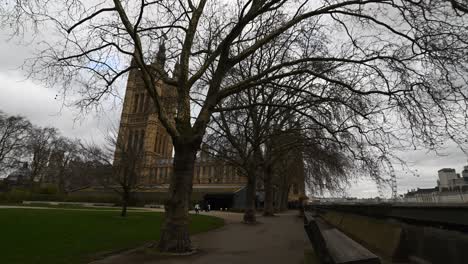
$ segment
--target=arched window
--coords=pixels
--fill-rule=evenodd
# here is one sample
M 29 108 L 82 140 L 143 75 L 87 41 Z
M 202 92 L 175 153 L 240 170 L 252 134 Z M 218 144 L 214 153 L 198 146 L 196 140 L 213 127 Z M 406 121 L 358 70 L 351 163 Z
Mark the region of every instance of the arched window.
M 157 129 L 156 132 L 156 136 L 154 144 L 154 152 L 157 152 L 157 145 L 159 140 L 158 131 Z
M 161 148 L 161 154 L 164 155 L 165 145 L 165 135 L 162 136 L 161 145 L 162 145 Z
M 131 148 L 132 146 L 133 135 L 133 131 L 130 130 L 127 141 L 127 148 Z
M 144 130 L 140 130 L 139 146 L 139 151 L 143 151 L 144 141 Z
M 134 131 L 132 141 L 131 148 L 133 149 L 137 148 L 138 144 L 139 140 L 138 142 L 139 138 L 138 140 L 139 135 L 138 131 Z
M 149 112 L 150 106 L 149 108 L 150 104 L 150 98 L 151 100 L 150 96 L 146 96 L 145 104 L 144 108 L 144 112 L 146 113 Z
M 168 170 L 167 166 L 166 168 L 165 166 L 163 169 L 164 176 L 163 176 L 165 180 L 166 183 L 169 183 Z
M 139 108 L 139 112 L 143 112 L 144 103 L 145 99 L 145 95 L 146 94 L 142 93 L 140 95 L 139 105 L 138 110 Z
M 161 153 L 161 148 L 162 138 L 163 136 L 160 130 L 159 135 L 159 139 L 156 141 L 158 141 L 157 152 L 157 153 Z
M 136 94 L 134 98 L 133 111 L 133 113 L 136 113 L 138 109 L 139 98 L 139 94 Z

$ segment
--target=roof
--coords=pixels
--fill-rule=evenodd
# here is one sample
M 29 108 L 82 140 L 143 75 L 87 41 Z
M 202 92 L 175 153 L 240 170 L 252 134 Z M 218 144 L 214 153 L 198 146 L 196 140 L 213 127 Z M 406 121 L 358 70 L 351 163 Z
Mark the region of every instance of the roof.
M 418 189 L 414 191 L 410 191 L 404 196 L 413 196 L 417 194 L 426 194 L 436 192 L 438 191 L 438 187 L 433 187 L 435 188 L 418 188 Z
M 31 170 L 25 166 L 14 171 L 8 175 L 6 179 L 10 181 L 18 181 L 19 178 L 22 178 L 22 180 L 25 180 L 25 178 L 29 179 L 31 175 Z
M 439 172 L 455 172 L 455 169 L 451 168 L 443 168 L 438 171 Z

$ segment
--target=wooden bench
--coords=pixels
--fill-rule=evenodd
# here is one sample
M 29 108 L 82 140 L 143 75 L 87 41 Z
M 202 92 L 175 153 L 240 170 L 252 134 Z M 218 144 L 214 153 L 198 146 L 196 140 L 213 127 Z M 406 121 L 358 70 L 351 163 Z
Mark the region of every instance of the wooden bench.
M 325 264 L 381 264 L 380 259 L 374 254 L 367 249 L 347 236 L 337 229 L 328 225 L 312 213 L 306 212 L 304 216 L 304 228 L 310 240 L 319 259 Z

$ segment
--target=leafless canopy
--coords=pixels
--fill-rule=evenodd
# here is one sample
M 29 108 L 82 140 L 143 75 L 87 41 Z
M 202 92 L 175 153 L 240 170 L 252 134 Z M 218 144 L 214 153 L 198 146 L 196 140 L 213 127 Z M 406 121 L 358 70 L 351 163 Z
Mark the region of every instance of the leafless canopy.
M 203 133 L 211 112 L 224 98 L 266 82 L 274 82 L 290 76 L 302 75 L 307 85 L 299 87 L 311 98 L 340 98 L 342 111 L 356 112 L 364 123 L 372 116 L 389 131 L 396 127 L 406 128 L 411 140 L 433 146 L 439 144 L 438 136 L 447 134 L 459 143 L 462 138 L 458 132 L 466 120 L 467 23 L 466 6 L 462 1 L 353 0 L 315 1 L 190 1 L 184 2 L 172 0 L 150 1 L 102 1 L 98 2 L 73 0 L 57 2 L 38 0 L 31 1 L 11 0 L 3 9 L 3 18 L 17 34 L 33 24 L 41 31 L 44 25 L 55 27 L 49 41 L 43 43 L 39 57 L 32 61 L 31 71 L 37 78 L 46 76 L 50 84 L 62 84 L 67 89 L 72 87 L 81 94 L 79 106 L 88 106 L 115 92 L 115 82 L 133 68 L 141 69 L 146 86 L 169 133 L 175 138 L 182 137 L 184 127 L 199 136 Z M 262 48 L 273 40 L 284 47 L 283 52 L 274 55 L 285 58 L 267 68 L 263 68 L 244 81 L 225 78 L 229 71 L 254 56 L 262 56 Z M 177 116 L 173 119 L 160 106 L 160 99 L 154 87 L 154 79 L 161 79 L 177 86 L 178 94 Z M 171 78 L 159 69 L 152 69 L 150 65 L 160 44 L 164 39 L 167 51 L 166 71 L 172 72 L 175 78 Z M 192 113 L 188 100 L 189 96 L 200 104 L 198 116 Z M 334 128 L 339 130 L 349 126 L 349 120 Z M 366 105 L 352 105 L 357 98 Z M 130 67 L 130 57 L 135 58 L 136 64 Z
M 28 120 L 20 116 L 8 116 L 4 113 L 0 111 L 0 176 L 6 172 L 13 167 L 18 166 L 18 162 L 24 157 L 24 153 L 27 147 L 31 125 Z

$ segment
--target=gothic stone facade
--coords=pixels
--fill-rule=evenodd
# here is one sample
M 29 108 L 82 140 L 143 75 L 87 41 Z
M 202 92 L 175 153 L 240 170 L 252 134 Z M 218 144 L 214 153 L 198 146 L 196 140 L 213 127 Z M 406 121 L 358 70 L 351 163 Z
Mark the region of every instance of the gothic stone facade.
M 153 105 L 150 101 L 151 99 L 144 87 L 143 81 L 138 70 L 132 70 L 129 74 L 119 129 L 118 145 L 126 144 L 136 146 L 141 149 L 140 154 L 142 157 L 139 172 L 139 177 L 137 181 L 140 186 L 148 187 L 168 184 L 170 178 L 173 173 L 173 164 L 172 155 L 173 147 L 171 138 L 159 120 Z M 247 182 L 246 178 L 237 173 L 237 169 L 222 162 L 211 158 L 202 151 L 202 153 L 196 162 L 193 180 L 193 184 L 227 185 L 243 185 Z M 176 95 L 176 88 L 166 84 L 158 79 L 156 86 L 164 104 L 166 109 L 172 109 L 172 113 L 175 114 L 175 107 L 173 103 Z M 115 154 L 115 162 L 119 161 L 119 151 L 117 150 Z M 157 62 L 152 66 L 157 67 L 161 67 Z

